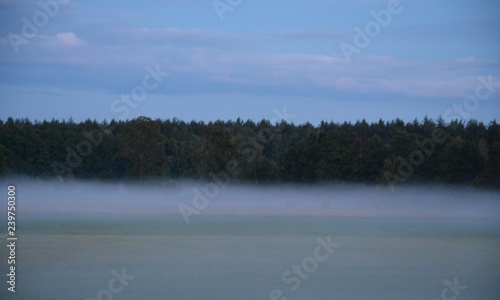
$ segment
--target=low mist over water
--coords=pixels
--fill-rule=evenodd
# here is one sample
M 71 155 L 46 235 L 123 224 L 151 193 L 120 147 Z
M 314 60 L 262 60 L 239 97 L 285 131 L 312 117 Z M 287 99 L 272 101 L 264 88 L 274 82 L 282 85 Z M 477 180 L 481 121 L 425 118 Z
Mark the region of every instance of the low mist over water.
M 66 182 L 23 180 L 16 183 L 19 197 L 18 208 L 21 214 L 26 213 L 33 216 L 57 213 L 69 213 L 82 216 L 99 215 L 177 215 L 182 219 L 182 207 L 198 210 L 198 215 L 250 215 L 354 216 L 417 217 L 500 218 L 500 193 L 454 186 L 449 187 L 427 186 L 398 187 L 393 191 L 387 186 L 372 186 L 348 184 L 344 185 L 316 186 L 299 185 L 267 186 L 243 185 L 226 185 L 214 183 L 171 181 L 162 183 L 158 182 L 141 184 L 133 183 L 112 183 Z M 5 181 L 1 186 L 8 186 Z
M 102 183 L 13 180 L 0 182 L 5 192 L 12 183 L 16 186 L 16 293 L 7 291 L 7 280 L 0 281 L 0 299 L 169 299 L 182 300 L 269 299 L 274 300 L 329 299 L 376 300 L 399 299 L 468 299 L 497 300 L 500 293 L 500 198 L 498 192 L 452 187 L 422 186 L 398 187 L 392 192 L 389 187 L 359 185 L 301 186 L 286 185 L 278 186 L 224 185 L 213 182 Z M 3 273 L 10 254 L 7 247 L 1 246 L 0 259 Z M 5 201 L 1 208 L 1 232 L 5 238 L 7 207 Z

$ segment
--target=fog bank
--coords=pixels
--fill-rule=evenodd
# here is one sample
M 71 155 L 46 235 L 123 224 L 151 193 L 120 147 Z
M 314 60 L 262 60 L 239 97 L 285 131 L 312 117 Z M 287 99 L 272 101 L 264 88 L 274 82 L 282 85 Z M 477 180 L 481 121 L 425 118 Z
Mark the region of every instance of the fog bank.
M 33 216 L 42 216 L 52 214 L 68 214 L 85 216 L 112 215 L 182 215 L 180 206 L 198 212 L 193 215 L 243 215 L 330 216 L 419 217 L 460 218 L 500 218 L 500 193 L 466 188 L 429 186 L 411 187 L 399 187 L 392 191 L 386 186 L 344 185 L 316 186 L 277 186 L 219 185 L 212 183 L 173 181 L 165 183 L 135 184 L 113 183 L 65 182 L 26 180 L 2 181 L 1 185 L 6 194 L 8 184 L 15 184 L 17 193 L 17 213 Z M 0 211 L 6 211 L 6 205 L 2 205 Z

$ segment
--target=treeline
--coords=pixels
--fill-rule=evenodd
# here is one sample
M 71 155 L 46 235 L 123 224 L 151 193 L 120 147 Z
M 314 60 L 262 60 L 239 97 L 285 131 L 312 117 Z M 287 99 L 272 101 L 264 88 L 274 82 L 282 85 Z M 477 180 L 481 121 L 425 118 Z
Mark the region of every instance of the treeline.
M 273 124 L 265 120 L 259 122 L 247 121 L 186 122 L 178 120 L 157 120 L 142 117 L 129 121 L 98 122 L 89 120 L 79 123 L 58 120 L 35 122 L 23 119 L 0 121 L 0 175 L 5 176 L 25 175 L 37 178 L 90 179 L 108 180 L 187 179 L 211 180 L 221 174 L 229 174 L 233 180 L 261 183 L 299 182 L 303 183 L 337 181 L 396 184 L 412 182 L 466 184 L 495 187 L 500 187 L 500 125 L 493 121 L 486 125 L 473 119 L 467 122 L 456 120 L 449 122 L 427 119 L 406 123 L 398 119 L 391 121 L 344 123 L 322 122 L 318 127 L 310 124 L 295 125 L 284 122 Z

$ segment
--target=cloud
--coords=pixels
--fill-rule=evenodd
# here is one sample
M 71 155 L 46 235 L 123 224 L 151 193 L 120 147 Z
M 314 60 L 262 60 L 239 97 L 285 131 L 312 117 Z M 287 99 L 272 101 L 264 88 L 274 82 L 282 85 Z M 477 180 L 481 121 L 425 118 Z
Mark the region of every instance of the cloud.
M 58 45 L 66 47 L 78 47 L 86 45 L 86 42 L 79 38 L 75 33 L 71 32 L 61 32 L 56 34 L 55 39 Z
M 159 25 L 148 20 L 148 10 L 119 11 L 118 20 L 98 19 L 85 19 L 85 13 L 76 14 L 73 7 L 68 7 L 67 18 L 59 18 L 48 26 L 24 48 L 20 55 L 15 56 L 5 36 L 0 38 L 0 62 L 6 64 L 18 63 L 16 74 L 27 73 L 20 79 L 31 75 L 30 70 L 37 69 L 53 76 L 51 65 L 56 65 L 62 68 L 69 65 L 83 67 L 81 73 L 88 72 L 85 78 L 92 78 L 113 70 L 118 73 L 109 78 L 102 78 L 102 86 L 120 86 L 116 82 L 126 78 L 133 80 L 140 76 L 145 66 L 160 64 L 162 68 L 172 74 L 171 79 L 177 78 L 182 83 L 168 89 L 170 94 L 184 85 L 193 94 L 242 90 L 259 92 L 268 89 L 275 89 L 287 94 L 299 91 L 314 97 L 325 92 L 348 92 L 354 95 L 374 93 L 386 93 L 399 96 L 438 97 L 449 98 L 466 96 L 474 89 L 477 76 L 489 74 L 498 69 L 500 62 L 496 60 L 487 60 L 465 53 L 451 57 L 448 54 L 430 59 L 405 51 L 398 52 L 390 48 L 402 44 L 398 50 L 421 44 L 420 40 L 409 42 L 405 40 L 429 35 L 428 31 L 417 28 L 418 34 L 411 30 L 400 32 L 408 26 L 396 23 L 367 49 L 350 63 L 345 62 L 342 54 L 330 55 L 338 46 L 338 40 L 352 40 L 352 29 L 343 26 L 309 27 L 274 27 L 259 32 L 245 29 L 240 24 L 240 29 L 198 26 L 197 22 L 189 23 L 192 27 L 167 22 Z M 366 1 L 374 4 L 387 2 L 376 0 Z M 437 31 L 450 33 L 450 29 Z M 78 80 L 73 76 L 68 76 L 70 80 Z M 131 19 L 135 22 L 122 22 Z
M 402 60 L 386 56 L 381 57 L 375 56 L 363 58 L 349 64 L 344 62 L 339 58 L 324 55 L 302 54 L 276 54 L 264 53 L 252 56 L 199 51 L 197 60 L 192 55 L 184 64 L 175 66 L 173 72 L 195 74 L 222 84 L 230 85 L 234 84 L 258 87 L 276 87 L 284 89 L 292 89 L 301 88 L 309 90 L 322 89 L 368 94 L 373 92 L 394 94 L 404 96 L 433 97 L 449 98 L 464 97 L 473 92 L 477 82 L 477 76 L 484 75 L 479 66 L 489 63 L 478 59 L 472 61 L 467 59 L 468 64 L 457 70 L 455 61 L 425 62 L 414 62 L 410 60 Z
M 332 42 L 346 40 L 351 37 L 351 33 L 346 31 L 332 30 L 294 30 L 292 31 L 287 31 L 279 32 L 272 35 L 276 37 L 285 40 L 299 41 L 300 40 L 311 40 Z
M 262 38 L 251 35 L 237 36 L 220 32 L 197 29 L 164 28 L 160 29 L 144 28 L 116 29 L 113 38 L 118 39 L 111 44 L 102 44 L 89 35 L 90 42 L 81 38 L 74 32 L 60 32 L 52 36 L 42 36 L 43 47 L 38 49 L 36 44 L 31 45 L 33 52 L 39 55 L 29 57 L 35 64 L 79 65 L 93 68 L 92 72 L 100 72 L 114 68 L 124 68 L 141 72 L 146 65 L 159 64 L 175 78 L 184 82 L 174 87 L 169 87 L 168 93 L 175 93 L 176 88 L 189 85 L 189 93 L 203 93 L 207 91 L 264 90 L 271 88 L 286 93 L 301 91 L 317 97 L 316 91 L 330 90 L 357 94 L 384 93 L 402 96 L 435 97 L 448 98 L 465 97 L 474 90 L 479 75 L 487 75 L 484 70 L 492 66 L 498 67 L 500 62 L 496 60 L 486 60 L 473 57 L 460 57 L 451 60 L 419 61 L 408 59 L 399 59 L 389 55 L 379 56 L 362 56 L 348 64 L 342 57 L 313 53 L 288 53 L 252 47 L 254 40 Z M 141 75 L 130 73 L 131 77 Z
M 162 28 L 160 29 L 151 29 L 144 27 L 118 32 L 127 44 L 131 40 L 137 42 L 147 43 L 148 46 L 161 44 L 159 45 L 181 48 L 225 48 L 229 47 L 232 48 L 240 46 L 244 40 L 238 36 L 225 33 L 199 29 Z

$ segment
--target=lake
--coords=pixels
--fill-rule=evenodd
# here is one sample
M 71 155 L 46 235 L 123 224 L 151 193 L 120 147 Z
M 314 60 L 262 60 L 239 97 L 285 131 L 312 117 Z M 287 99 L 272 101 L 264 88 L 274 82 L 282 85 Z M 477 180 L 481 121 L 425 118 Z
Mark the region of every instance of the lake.
M 261 186 L 221 186 L 217 188 L 194 182 L 169 182 L 140 185 L 120 184 L 66 183 L 21 180 L 16 183 L 17 205 L 16 294 L 7 292 L 6 275 L 0 284 L 3 299 L 286 299 L 500 299 L 500 193 L 465 189 L 434 187 L 397 188 L 394 192 L 385 187 L 343 185 L 327 186 Z M 2 234 L 6 235 L 6 204 L 1 207 Z M 7 251 L 2 250 L 0 260 L 3 272 L 7 272 Z M 2 182 L 2 188 L 7 191 L 7 182 Z M 184 214 L 180 212 L 181 207 L 188 208 Z

